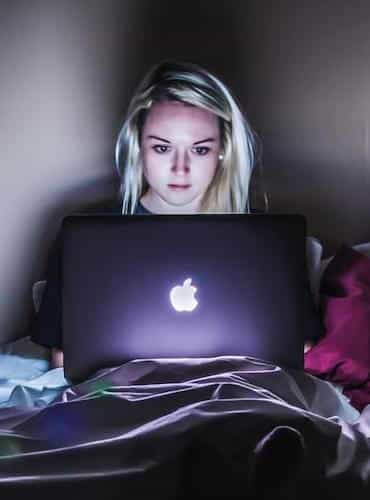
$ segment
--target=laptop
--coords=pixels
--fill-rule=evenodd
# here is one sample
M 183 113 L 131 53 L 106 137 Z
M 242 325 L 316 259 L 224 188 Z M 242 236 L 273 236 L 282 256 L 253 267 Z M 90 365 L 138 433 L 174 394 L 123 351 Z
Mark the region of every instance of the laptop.
M 65 377 L 75 382 L 84 380 L 100 369 L 117 366 L 134 359 L 208 357 L 227 355 L 248 356 L 290 368 L 303 369 L 303 353 L 304 291 L 308 284 L 305 249 L 306 219 L 302 214 L 200 214 L 196 215 L 74 215 L 64 218 L 62 224 L 62 327 Z

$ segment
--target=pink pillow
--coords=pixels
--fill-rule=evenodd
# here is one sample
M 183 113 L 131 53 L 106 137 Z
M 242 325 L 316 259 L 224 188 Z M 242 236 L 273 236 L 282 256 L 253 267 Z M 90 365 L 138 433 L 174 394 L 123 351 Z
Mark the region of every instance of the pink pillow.
M 343 386 L 345 395 L 350 398 L 351 404 L 360 411 L 370 402 L 370 258 L 358 252 L 346 245 L 342 245 L 324 271 L 321 282 L 320 291 L 320 308 L 325 330 L 324 337 L 310 351 L 305 354 L 305 369 L 308 373 L 325 379 Z

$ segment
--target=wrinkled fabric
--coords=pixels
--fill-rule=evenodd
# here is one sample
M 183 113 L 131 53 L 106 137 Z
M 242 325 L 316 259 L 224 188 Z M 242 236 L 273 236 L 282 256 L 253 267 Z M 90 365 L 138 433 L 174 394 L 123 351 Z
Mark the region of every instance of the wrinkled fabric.
M 70 384 L 64 377 L 63 369 L 57 369 L 49 370 L 50 366 L 48 360 L 34 357 L 36 353 L 28 348 L 28 352 L 22 354 L 22 355 L 4 352 L 0 354 L 0 409 L 12 407 L 25 407 L 29 408 L 45 406 L 52 402 L 61 391 Z M 7 346 L 2 350 L 11 352 L 10 346 Z
M 342 386 L 345 394 L 349 397 L 353 406 L 361 411 L 366 405 L 370 404 L 370 258 L 343 244 L 326 268 L 321 281 L 321 308 L 326 332 L 324 337 L 305 354 L 304 369 L 313 375 L 329 380 Z
M 265 435 L 279 425 L 289 425 L 300 433 L 305 442 L 307 460 L 299 487 L 333 489 L 355 484 L 358 489 L 357 494 L 369 494 L 370 454 L 370 405 L 360 414 L 328 383 L 301 372 L 287 370 L 250 358 L 232 357 L 199 359 L 136 360 L 115 368 L 100 371 L 87 381 L 61 390 L 52 403 L 38 409 L 34 404 L 4 408 L 0 413 L 0 491 L 8 495 L 23 494 L 32 486 L 33 494 L 40 498 L 56 492 L 88 494 L 90 498 L 178 498 L 202 491 L 216 498 L 238 498 L 238 492 L 247 492 L 246 474 L 251 452 Z
M 0 378 L 0 411 L 2 408 L 19 407 L 35 408 L 45 406 L 51 403 L 69 383 L 64 377 L 62 367 L 57 369 L 49 370 L 38 376 L 27 379 L 17 376 L 12 376 L 8 378 Z M 0 356 L 0 364 L 2 358 Z

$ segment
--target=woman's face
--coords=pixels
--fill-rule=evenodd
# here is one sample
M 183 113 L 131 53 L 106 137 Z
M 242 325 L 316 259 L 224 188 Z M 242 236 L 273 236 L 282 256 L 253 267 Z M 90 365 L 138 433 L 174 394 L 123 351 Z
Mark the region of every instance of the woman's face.
M 153 105 L 147 115 L 142 132 L 141 145 L 145 177 L 150 187 L 141 199 L 144 206 L 153 213 L 190 213 L 198 211 L 203 197 L 215 174 L 220 150 L 220 134 L 218 118 L 215 114 L 201 108 L 174 101 L 163 101 Z

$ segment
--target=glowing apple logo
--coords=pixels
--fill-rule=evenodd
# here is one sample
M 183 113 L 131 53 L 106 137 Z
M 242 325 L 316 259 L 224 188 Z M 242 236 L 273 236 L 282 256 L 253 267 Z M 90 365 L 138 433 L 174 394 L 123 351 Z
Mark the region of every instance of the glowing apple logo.
M 172 305 L 176 311 L 193 311 L 197 307 L 198 303 L 194 296 L 194 295 L 197 290 L 197 288 L 191 285 L 191 278 L 189 278 L 184 281 L 182 286 L 176 286 L 171 290 L 170 295 L 170 300 Z

